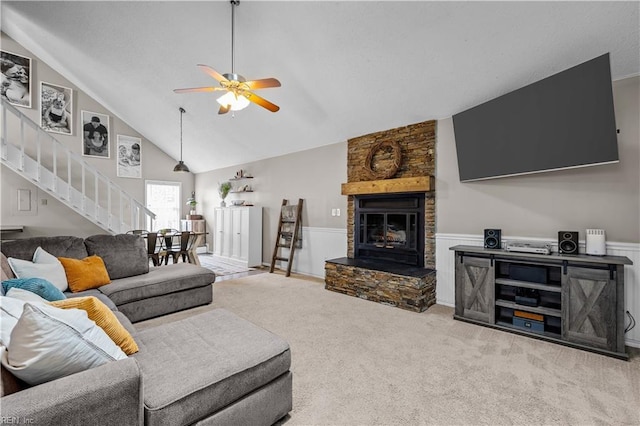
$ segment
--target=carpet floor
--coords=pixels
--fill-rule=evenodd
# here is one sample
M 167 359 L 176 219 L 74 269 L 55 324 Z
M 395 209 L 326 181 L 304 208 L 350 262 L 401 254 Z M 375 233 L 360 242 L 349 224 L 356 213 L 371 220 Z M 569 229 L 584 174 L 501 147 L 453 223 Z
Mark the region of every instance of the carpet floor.
M 215 283 L 213 304 L 135 324 L 138 329 L 187 317 L 207 310 L 222 307 L 286 339 L 291 345 L 293 381 L 293 411 L 282 421 L 284 425 L 536 425 L 640 425 L 640 354 L 633 348 L 631 361 L 623 361 L 551 343 L 453 320 L 453 309 L 438 305 L 418 314 L 324 290 L 323 280 L 264 273 Z

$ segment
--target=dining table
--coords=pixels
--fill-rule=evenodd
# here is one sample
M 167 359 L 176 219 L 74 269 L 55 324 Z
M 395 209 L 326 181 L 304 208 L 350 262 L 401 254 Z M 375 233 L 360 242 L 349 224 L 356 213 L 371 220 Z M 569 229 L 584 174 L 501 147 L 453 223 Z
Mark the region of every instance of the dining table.
M 197 254 L 197 248 L 201 245 L 206 234 L 205 232 L 190 232 L 190 240 L 187 246 L 187 255 L 189 263 L 192 263 L 199 266 L 201 265 Z M 158 237 L 157 241 L 159 245 L 159 252 L 165 251 L 180 245 L 180 240 L 182 233 L 182 231 L 166 233 L 158 232 Z

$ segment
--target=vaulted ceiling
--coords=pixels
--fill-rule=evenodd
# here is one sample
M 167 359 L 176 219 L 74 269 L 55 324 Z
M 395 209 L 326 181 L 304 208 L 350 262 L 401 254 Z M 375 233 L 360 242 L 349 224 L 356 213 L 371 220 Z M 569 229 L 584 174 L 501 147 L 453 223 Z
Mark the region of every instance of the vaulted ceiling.
M 282 108 L 275 114 L 255 105 L 234 114 L 218 115 L 217 93 L 174 94 L 175 88 L 215 85 L 215 81 L 195 66 L 204 63 L 223 73 L 231 71 L 231 6 L 228 1 L 26 2 L 1 2 L 2 30 L 171 156 L 179 158 L 179 107 L 184 107 L 184 159 L 194 173 L 216 169 L 344 141 L 352 137 L 422 121 L 444 118 L 610 51 L 613 80 L 640 74 L 639 2 L 418 2 L 242 1 L 236 10 L 235 33 L 235 71 L 249 79 L 276 77 L 282 82 L 282 88 L 260 90 L 259 94 Z

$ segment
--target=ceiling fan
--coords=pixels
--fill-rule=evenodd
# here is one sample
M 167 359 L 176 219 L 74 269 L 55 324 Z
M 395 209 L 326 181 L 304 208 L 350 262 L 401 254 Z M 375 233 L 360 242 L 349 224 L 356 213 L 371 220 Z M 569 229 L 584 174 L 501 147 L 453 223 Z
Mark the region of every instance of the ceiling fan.
M 252 102 L 263 107 L 272 112 L 276 112 L 281 108 L 271 102 L 253 93 L 253 90 L 276 87 L 280 87 L 281 83 L 275 78 L 268 78 L 248 81 L 241 75 L 235 73 L 234 68 L 234 37 L 235 9 L 239 4 L 241 0 L 231 0 L 232 9 L 231 38 L 232 49 L 231 50 L 231 73 L 221 74 L 209 66 L 201 64 L 197 65 L 201 70 L 219 82 L 220 86 L 199 87 L 193 88 L 174 89 L 175 94 L 176 93 L 227 91 L 228 92 L 216 100 L 221 105 L 218 114 L 225 114 L 230 110 L 235 111 L 240 110 L 248 106 Z

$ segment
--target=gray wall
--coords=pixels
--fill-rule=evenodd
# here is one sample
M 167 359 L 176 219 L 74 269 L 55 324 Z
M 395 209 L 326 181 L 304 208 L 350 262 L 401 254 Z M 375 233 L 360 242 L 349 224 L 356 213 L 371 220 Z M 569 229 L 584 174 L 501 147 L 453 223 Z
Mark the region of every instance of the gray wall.
M 556 238 L 559 230 L 579 231 L 582 240 L 586 228 L 601 228 L 606 230 L 607 241 L 640 243 L 640 148 L 639 121 L 640 77 L 637 76 L 613 82 L 617 129 L 621 129 L 618 138 L 620 162 L 615 164 L 466 183 L 459 182 L 452 118 L 438 121 L 436 183 L 437 207 L 437 229 L 439 233 L 480 234 L 486 228 L 500 228 L 506 236 Z
M 238 170 L 243 169 L 255 178 L 234 183 L 251 185 L 255 192 L 242 194 L 229 194 L 226 200 L 228 206 L 233 199 L 243 199 L 263 208 L 263 261 L 270 261 L 276 234 L 279 211 L 283 198 L 296 203 L 299 198 L 304 199 L 303 218 L 303 226 L 325 228 L 346 228 L 346 219 L 347 197 L 340 195 L 341 183 L 346 182 L 347 142 L 343 142 L 318 148 L 250 163 L 203 173 L 196 174 L 196 197 L 200 203 L 197 207 L 198 213 L 202 213 L 207 221 L 209 233 L 207 240 L 211 249 L 214 218 L 214 208 L 219 206 L 221 200 L 218 193 L 218 184 L 232 178 Z M 342 216 L 336 217 L 332 216 L 330 211 L 335 208 L 339 208 Z
M 0 33 L 3 50 L 32 58 L 32 108 L 18 108 L 35 122 L 40 123 L 39 107 L 40 81 L 73 88 L 73 136 L 55 135 L 57 140 L 80 155 L 82 143 L 80 111 L 85 110 L 110 115 L 110 140 L 111 158 L 107 159 L 84 157 L 86 161 L 112 179 L 136 199 L 144 204 L 144 188 L 146 179 L 182 182 L 183 216 L 188 212 L 186 201 L 193 189 L 195 180 L 193 173 L 173 173 L 173 167 L 178 162 L 167 155 L 151 142 L 135 131 L 123 121 L 76 87 L 65 78 L 5 34 Z M 105 232 L 82 216 L 73 212 L 67 207 L 2 165 L 1 171 L 0 216 L 2 225 L 24 225 L 27 229 L 18 237 L 57 235 L 74 235 L 82 237 Z M 117 133 L 142 138 L 142 179 L 117 178 L 115 150 Z M 18 212 L 16 207 L 17 189 L 31 189 L 33 212 Z M 46 205 L 41 204 L 46 200 Z
M 437 127 L 436 184 L 437 206 L 437 233 L 481 234 L 483 229 L 491 227 L 501 228 L 507 236 L 556 238 L 558 230 L 578 230 L 582 240 L 586 228 L 605 228 L 608 241 L 640 243 L 640 106 L 640 76 L 613 82 L 620 157 L 620 163 L 614 164 L 462 184 L 459 181 L 453 129 L 451 118 L 439 120 Z M 283 198 L 291 199 L 304 198 L 306 202 L 302 225 L 323 228 L 346 228 L 346 197 L 340 195 L 340 184 L 346 181 L 347 142 L 342 142 L 324 147 L 196 175 L 196 193 L 199 201 L 198 212 L 203 213 L 209 224 L 208 244 L 212 247 L 213 208 L 219 206 L 218 183 L 233 177 L 237 170 L 244 169 L 256 178 L 244 182 L 252 185 L 257 192 L 246 194 L 230 194 L 226 201 L 241 197 L 264 208 L 263 230 L 263 261 L 269 261 L 275 235 L 280 203 Z M 342 216 L 331 217 L 331 208 L 340 208 Z

